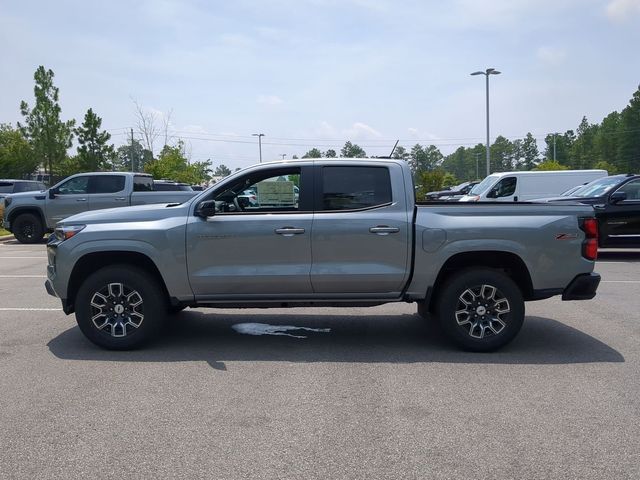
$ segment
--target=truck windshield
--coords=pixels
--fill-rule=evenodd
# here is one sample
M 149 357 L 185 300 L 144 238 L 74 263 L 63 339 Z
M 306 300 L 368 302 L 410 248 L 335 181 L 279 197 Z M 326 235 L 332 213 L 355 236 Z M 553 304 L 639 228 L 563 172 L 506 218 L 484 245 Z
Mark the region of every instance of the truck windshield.
M 476 185 L 470 190 L 469 195 L 481 195 L 487 190 L 495 183 L 499 176 L 491 175 L 486 177 L 483 181 Z
M 621 182 L 619 177 L 603 177 L 605 178 L 598 179 L 584 186 L 572 194 L 572 196 L 579 197 L 597 197 L 605 194 Z

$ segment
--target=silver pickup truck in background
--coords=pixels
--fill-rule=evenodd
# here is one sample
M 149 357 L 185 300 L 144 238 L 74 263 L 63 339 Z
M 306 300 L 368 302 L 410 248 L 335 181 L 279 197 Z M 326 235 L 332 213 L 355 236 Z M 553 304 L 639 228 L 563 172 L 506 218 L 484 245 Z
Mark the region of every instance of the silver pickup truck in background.
M 137 348 L 159 332 L 167 315 L 188 307 L 238 307 L 370 306 L 393 302 L 416 302 L 420 316 L 437 318 L 447 336 L 464 349 L 487 351 L 502 347 L 514 338 L 524 322 L 524 302 L 559 295 L 565 300 L 593 299 L 601 277 L 593 271 L 597 248 L 597 226 L 591 206 L 517 203 L 415 203 L 411 172 L 405 162 L 379 159 L 326 159 L 265 163 L 237 172 L 191 200 L 176 205 L 151 205 L 78 214 L 59 223 L 48 244 L 47 292 L 60 298 L 65 313 L 75 312 L 80 329 L 93 343 L 109 349 Z M 255 199 L 248 201 L 246 191 L 255 192 Z
M 150 204 L 182 203 L 195 195 L 195 191 L 154 191 L 154 183 L 152 177 L 147 174 L 119 172 L 101 172 L 99 173 L 84 173 L 71 176 L 45 191 L 13 194 L 4 199 L 3 227 L 14 234 L 17 240 L 23 243 L 36 243 L 42 240 L 45 233 L 54 230 L 56 223 L 70 216 L 86 211 L 128 206 Z

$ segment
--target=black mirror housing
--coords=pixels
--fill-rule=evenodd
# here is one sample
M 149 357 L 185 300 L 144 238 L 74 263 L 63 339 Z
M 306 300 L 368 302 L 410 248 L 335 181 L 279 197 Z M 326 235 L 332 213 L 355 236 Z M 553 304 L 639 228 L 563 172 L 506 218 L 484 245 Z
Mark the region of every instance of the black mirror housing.
M 622 191 L 617 191 L 613 193 L 612 193 L 609 199 L 610 203 L 615 204 L 626 200 L 627 198 L 626 192 Z
M 195 215 L 202 218 L 206 218 L 214 216 L 216 212 L 216 202 L 213 200 L 202 201 L 196 208 L 195 211 Z
M 57 189 L 53 188 L 50 188 L 48 191 L 48 195 L 49 199 L 54 199 L 57 193 L 58 193 Z

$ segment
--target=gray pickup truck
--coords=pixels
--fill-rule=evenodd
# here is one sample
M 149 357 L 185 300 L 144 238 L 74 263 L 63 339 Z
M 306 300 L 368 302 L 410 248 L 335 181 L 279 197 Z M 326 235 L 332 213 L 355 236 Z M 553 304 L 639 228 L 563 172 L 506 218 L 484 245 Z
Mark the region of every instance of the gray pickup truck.
M 68 217 L 85 211 L 137 205 L 175 202 L 182 203 L 197 194 L 193 191 L 154 191 L 154 182 L 149 174 L 132 173 L 100 172 L 98 173 L 84 173 L 70 176 L 51 188 L 40 192 L 27 192 L 10 195 L 4 199 L 3 227 L 14 234 L 17 240 L 23 243 L 36 243 L 41 241 L 46 231 L 52 231 L 56 223 Z
M 411 173 L 405 162 L 392 160 L 330 159 L 267 163 L 241 170 L 185 203 L 105 210 L 75 215 L 59 223 L 48 244 L 48 293 L 61 299 L 65 313 L 75 312 L 80 329 L 93 343 L 111 349 L 135 349 L 158 333 L 167 316 L 188 306 L 221 308 L 331 306 L 371 306 L 391 302 L 416 302 L 421 316 L 437 318 L 447 335 L 466 350 L 487 351 L 502 347 L 516 336 L 524 320 L 524 302 L 559 295 L 565 300 L 593 299 L 601 277 L 593 271 L 597 248 L 597 226 L 591 206 L 514 203 L 432 203 L 416 206 Z M 244 191 L 256 192 L 251 203 Z

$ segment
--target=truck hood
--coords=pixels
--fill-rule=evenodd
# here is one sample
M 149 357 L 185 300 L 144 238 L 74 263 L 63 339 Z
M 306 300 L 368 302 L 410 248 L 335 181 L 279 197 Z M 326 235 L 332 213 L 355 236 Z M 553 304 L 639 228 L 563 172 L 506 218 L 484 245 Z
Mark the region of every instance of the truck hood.
M 124 223 L 131 222 L 139 222 L 159 220 L 174 216 L 186 215 L 186 211 L 189 207 L 188 203 L 179 204 L 173 203 L 165 204 L 154 204 L 126 207 L 122 207 L 84 212 L 69 217 L 58 223 L 58 225 L 81 224 Z
M 47 195 L 47 191 L 46 190 L 42 191 L 33 191 L 14 193 L 6 194 L 2 194 L 5 198 L 9 196 L 15 200 L 23 200 L 44 201 Z

